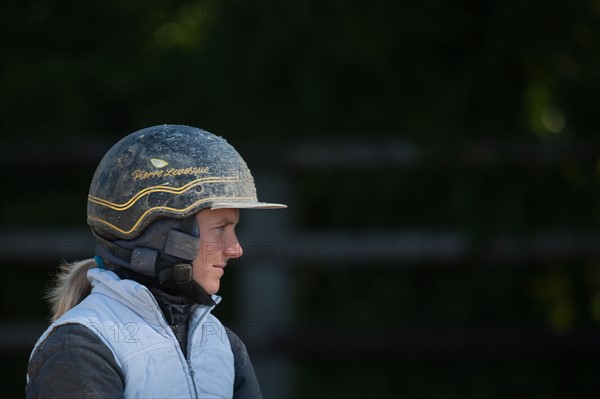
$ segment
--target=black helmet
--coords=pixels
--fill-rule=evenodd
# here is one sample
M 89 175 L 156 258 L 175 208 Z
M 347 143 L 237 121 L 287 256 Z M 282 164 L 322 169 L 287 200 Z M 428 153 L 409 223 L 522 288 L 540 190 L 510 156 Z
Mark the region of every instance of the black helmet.
M 98 242 L 97 254 L 115 268 L 125 268 L 145 278 L 156 279 L 159 285 L 169 285 L 191 296 L 198 287 L 191 279 L 191 264 L 198 250 L 198 228 L 193 215 L 205 208 L 285 208 L 286 205 L 258 202 L 253 178 L 245 162 L 235 149 L 222 138 L 197 128 L 178 125 L 161 125 L 140 130 L 125 137 L 112 147 L 101 161 L 93 177 L 88 198 L 87 220 Z
M 245 162 L 233 147 L 222 138 L 200 129 L 177 125 L 163 125 L 146 128 L 128 135 L 111 148 L 101 161 L 93 177 L 88 198 L 88 223 L 97 234 L 108 237 L 131 239 L 139 236 L 149 223 L 161 217 L 181 219 L 194 214 L 204 208 L 285 208 L 285 205 L 258 202 L 253 178 Z

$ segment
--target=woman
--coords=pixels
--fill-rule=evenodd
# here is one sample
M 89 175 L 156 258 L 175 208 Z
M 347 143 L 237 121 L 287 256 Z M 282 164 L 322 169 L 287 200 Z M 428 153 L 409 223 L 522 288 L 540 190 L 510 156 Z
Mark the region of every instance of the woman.
M 222 325 L 211 312 L 220 299 L 217 294 L 228 260 L 241 256 L 243 252 L 235 233 L 240 208 L 285 208 L 283 204 L 258 203 L 253 179 L 244 161 L 231 145 L 221 138 L 196 128 L 176 125 L 162 125 L 141 130 L 121 139 L 102 159 L 92 180 L 88 201 L 88 222 L 97 241 L 96 258 L 64 266 L 50 297 L 53 312 L 52 323 L 34 347 L 29 364 L 26 391 L 28 397 L 261 397 L 260 389 L 244 345 L 238 337 Z

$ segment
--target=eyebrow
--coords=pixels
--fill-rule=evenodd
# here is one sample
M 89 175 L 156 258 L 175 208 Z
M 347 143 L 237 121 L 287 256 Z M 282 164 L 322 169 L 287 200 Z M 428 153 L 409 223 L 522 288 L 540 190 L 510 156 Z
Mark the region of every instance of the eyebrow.
M 214 223 L 214 225 L 237 225 L 239 222 L 239 218 L 233 219 L 227 217 L 223 217 L 219 219 L 217 219 Z

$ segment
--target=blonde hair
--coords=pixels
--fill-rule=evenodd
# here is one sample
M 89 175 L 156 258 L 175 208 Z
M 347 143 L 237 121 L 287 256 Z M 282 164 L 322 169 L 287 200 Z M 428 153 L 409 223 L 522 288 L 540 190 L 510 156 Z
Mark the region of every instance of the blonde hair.
M 55 321 L 72 308 L 81 302 L 91 291 L 91 285 L 87 278 L 87 272 L 91 269 L 98 266 L 93 258 L 86 260 L 62 264 L 59 271 L 56 276 L 56 281 L 54 287 L 50 288 L 46 294 L 46 298 L 50 305 L 52 313 L 51 321 Z

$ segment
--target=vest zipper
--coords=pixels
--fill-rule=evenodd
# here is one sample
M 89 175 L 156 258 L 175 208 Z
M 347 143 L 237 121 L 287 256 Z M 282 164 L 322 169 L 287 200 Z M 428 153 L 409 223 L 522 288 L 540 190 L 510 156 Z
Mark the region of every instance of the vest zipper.
M 198 398 L 198 393 L 194 377 L 195 373 L 190 362 L 189 358 L 188 357 L 187 362 L 188 368 L 190 373 L 193 385 L 195 396 L 196 399 Z
M 194 390 L 195 398 L 198 398 L 198 393 L 194 377 L 195 373 L 191 364 L 190 358 L 184 354 L 184 358 L 186 358 L 186 361 L 190 375 L 191 377 Z M 175 323 L 172 327 L 176 334 L 175 334 L 176 336 L 179 332 L 179 325 Z

